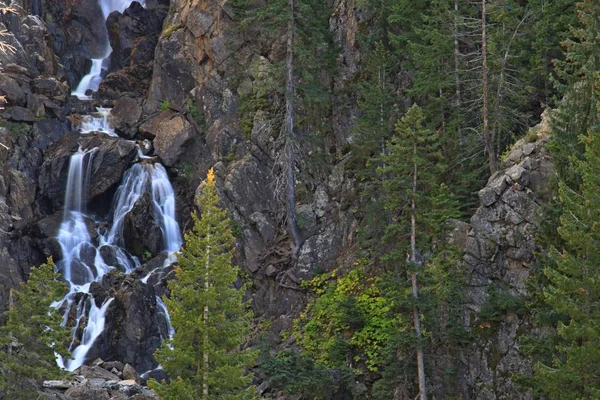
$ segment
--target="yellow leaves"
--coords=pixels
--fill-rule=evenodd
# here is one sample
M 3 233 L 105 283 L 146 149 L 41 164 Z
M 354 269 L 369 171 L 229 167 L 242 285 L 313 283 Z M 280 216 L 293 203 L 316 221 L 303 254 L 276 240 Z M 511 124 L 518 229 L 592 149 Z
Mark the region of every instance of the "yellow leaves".
M 212 187 L 216 186 L 215 185 L 215 179 L 214 168 L 210 168 L 207 174 L 207 177 L 205 182 L 207 186 Z

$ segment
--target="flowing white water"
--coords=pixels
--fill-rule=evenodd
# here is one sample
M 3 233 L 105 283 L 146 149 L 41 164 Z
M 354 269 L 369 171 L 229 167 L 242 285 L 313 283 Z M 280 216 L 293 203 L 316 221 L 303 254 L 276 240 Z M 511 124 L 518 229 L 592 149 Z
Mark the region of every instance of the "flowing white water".
M 159 327 L 163 339 L 172 339 L 173 335 L 174 335 L 175 331 L 171 325 L 171 319 L 167 309 L 166 305 L 160 297 L 156 295 L 157 304 L 160 310 L 159 315 L 163 317 L 164 325 Z
M 126 173 L 113 201 L 112 222 L 107 232 L 94 240 L 90 234 L 94 220 L 85 214 L 87 188 L 90 177 L 90 166 L 97 149 L 85 150 L 79 149 L 71 158 L 69 166 L 63 220 L 60 226 L 57 238 L 61 248 L 63 258 L 56 264 L 69 285 L 69 292 L 62 301 L 54 303 L 53 307 L 64 308 L 63 324 L 68 324 L 73 306 L 75 313 L 70 360 L 57 355 L 57 364 L 71 372 L 83 364 L 89 351 L 98 337 L 104 329 L 106 315 L 113 298 L 107 298 L 99 308 L 89 291 L 91 283 L 101 281 L 102 277 L 112 269 L 119 268 L 128 273 L 140 266 L 139 260 L 126 251 L 124 236 L 124 223 L 127 215 L 133 208 L 145 191 L 150 191 L 153 203 L 153 217 L 160 227 L 163 235 L 163 250 L 168 253 L 163 269 L 176 261 L 176 254 L 182 243 L 179 227 L 175 218 L 175 193 L 169 181 L 167 173 L 161 164 L 142 163 L 134 164 Z M 162 300 L 158 299 L 159 315 L 165 325 L 162 330 L 172 336 L 172 329 L 168 312 Z M 85 321 L 85 327 L 81 326 Z
M 110 108 L 96 107 L 98 117 L 87 115 L 82 117 L 83 120 L 79 129 L 82 134 L 90 133 L 95 132 L 103 132 L 109 135 L 114 137 L 118 137 L 114 129 L 110 126 L 109 122 L 109 118 L 111 110 Z
M 175 218 L 175 194 L 165 169 L 161 164 L 155 164 L 150 173 L 152 189 L 152 197 L 156 214 L 159 218 L 161 229 L 163 234 L 164 248 L 169 254 L 179 251 L 182 244 L 182 240 L 178 224 Z
M 148 176 L 143 165 L 139 164 L 134 164 L 126 173 L 124 177 L 123 182 L 117 191 L 115 198 L 115 203 L 112 227 L 106 236 L 102 238 L 102 242 L 124 247 L 123 229 L 126 215 L 132 210 L 135 204 L 143 193 L 146 187 Z
M 92 65 L 89 73 L 83 77 L 76 89 L 72 93 L 72 95 L 76 96 L 81 100 L 90 100 L 91 98 L 87 91 L 95 92 L 97 91 L 102 80 L 102 71 L 108 69 L 110 55 L 112 51 L 108 38 L 105 38 L 106 44 L 100 57 L 92 60 Z M 133 1 L 131 0 L 100 0 L 100 5 L 102 12 L 103 20 L 106 21 L 108 17 L 113 11 L 117 11 L 121 13 L 130 6 Z M 146 3 L 142 0 L 141 0 L 140 3 L 143 7 Z

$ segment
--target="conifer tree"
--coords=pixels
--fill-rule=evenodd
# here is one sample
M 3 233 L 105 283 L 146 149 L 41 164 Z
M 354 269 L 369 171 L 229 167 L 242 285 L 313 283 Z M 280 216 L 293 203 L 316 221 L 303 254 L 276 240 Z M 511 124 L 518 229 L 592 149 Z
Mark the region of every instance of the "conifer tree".
M 170 383 L 151 381 L 151 387 L 165 400 L 253 399 L 257 391 L 251 385 L 251 377 L 247 371 L 254 363 L 255 353 L 242 347 L 249 336 L 251 327 L 251 314 L 243 300 L 244 288 L 238 290 L 233 286 L 239 276 L 239 269 L 231 264 L 234 248 L 234 239 L 231 229 L 231 223 L 226 211 L 218 206 L 219 198 L 216 190 L 214 174 L 212 168 L 203 184 L 202 194 L 198 200 L 201 216 L 193 215 L 194 227 L 185 237 L 185 243 L 175 269 L 175 278 L 169 282 L 170 297 L 165 299 L 175 333 L 172 339 L 165 341 L 155 354 L 157 360 L 171 379 Z
M 563 249 L 551 248 L 550 261 L 543 270 L 549 282 L 543 293 L 543 298 L 559 317 L 559 321 L 556 327 L 557 338 L 552 350 L 552 362 L 538 362 L 535 371 L 535 382 L 553 399 L 571 400 L 586 398 L 598 398 L 600 394 L 600 366 L 597 362 L 600 358 L 600 336 L 599 332 L 600 320 L 600 282 L 597 271 L 600 263 L 600 253 L 598 245 L 600 241 L 600 194 L 600 130 L 596 125 L 583 141 L 585 145 L 585 161 L 575 160 L 575 167 L 582 178 L 582 184 L 579 191 L 574 191 L 563 180 L 559 184 L 559 194 L 563 209 L 558 231 L 564 242 Z
M 551 123 L 553 132 L 552 143 L 552 149 L 553 159 L 559 176 L 572 186 L 579 183 L 578 171 L 574 170 L 572 161 L 573 157 L 583 159 L 583 146 L 578 136 L 587 134 L 589 128 L 600 121 L 596 108 L 598 94 L 595 89 L 597 74 L 600 69 L 600 48 L 598 44 L 600 37 L 600 5 L 597 1 L 587 0 L 577 4 L 580 28 L 572 30 L 572 38 L 562 43 L 566 48 L 566 55 L 565 60 L 556 61 L 556 84 L 560 93 L 563 97 L 559 107 L 551 115 Z
M 421 400 L 427 399 L 422 322 L 422 311 L 419 301 L 419 275 L 427 273 L 424 268 L 426 262 L 424 254 L 433 250 L 434 239 L 438 239 L 448 218 L 456 216 L 456 208 L 452 207 L 445 209 L 452 197 L 440 180 L 446 167 L 442 160 L 437 132 L 426 129 L 425 116 L 420 106 L 413 105 L 396 125 L 396 134 L 392 139 L 387 154 L 383 156 L 385 167 L 380 170 L 391 178 L 384 180 L 385 206 L 392 216 L 392 222 L 386 228 L 387 240 L 395 244 L 385 258 L 395 266 L 396 278 L 401 285 L 404 281 L 403 274 L 407 274 L 410 282 L 410 292 L 413 300 L 412 317 L 416 341 L 418 381 Z
M 0 327 L 0 400 L 29 400 L 38 397 L 36 390 L 44 379 L 53 379 L 62 375 L 56 363 L 55 353 L 66 354 L 66 345 L 70 337 L 70 329 L 61 326 L 61 315 L 58 309 L 51 307 L 52 303 L 59 300 L 65 295 L 67 288 L 64 282 L 59 281 L 60 275 L 54 272 L 55 266 L 51 258 L 46 263 L 32 269 L 28 281 L 20 289 L 12 290 L 9 309 L 5 314 L 7 323 Z

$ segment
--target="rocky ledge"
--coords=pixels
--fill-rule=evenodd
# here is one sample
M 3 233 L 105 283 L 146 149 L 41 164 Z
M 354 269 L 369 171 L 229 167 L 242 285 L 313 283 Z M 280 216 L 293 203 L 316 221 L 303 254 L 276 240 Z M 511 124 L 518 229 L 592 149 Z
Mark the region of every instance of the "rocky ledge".
M 137 373 L 131 365 L 118 362 L 106 362 L 98 358 L 91 366 L 83 366 L 72 373 L 70 377 L 60 380 L 48 380 L 43 382 L 43 395 L 39 398 L 65 400 L 159 400 L 158 396 L 145 386 L 145 381 Z

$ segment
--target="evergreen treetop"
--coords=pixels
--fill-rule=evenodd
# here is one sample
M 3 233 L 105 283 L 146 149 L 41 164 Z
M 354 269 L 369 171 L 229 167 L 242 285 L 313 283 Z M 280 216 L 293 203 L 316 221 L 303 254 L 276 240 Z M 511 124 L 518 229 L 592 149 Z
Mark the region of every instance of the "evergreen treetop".
M 61 315 L 58 309 L 51 307 L 52 303 L 62 298 L 68 290 L 66 284 L 60 280 L 60 275 L 54 272 L 55 266 L 51 258 L 46 263 L 37 268 L 32 268 L 28 281 L 19 289 L 11 291 L 11 303 L 8 310 L 5 314 L 7 318 L 5 326 L 0 326 L 0 400 L 30 400 L 39 396 L 37 391 L 43 380 L 61 377 L 61 371 L 56 363 L 55 353 L 67 354 L 66 344 L 71 336 L 68 328 L 61 326 Z
M 227 211 L 219 207 L 214 174 L 211 168 L 203 185 L 202 193 L 197 201 L 202 216 L 192 215 L 194 223 L 193 229 L 185 235 L 185 243 L 175 268 L 175 278 L 167 284 L 171 295 L 165 301 L 175 333 L 171 339 L 165 342 L 155 353 L 156 358 L 171 379 L 170 383 L 151 381 L 151 387 L 164 399 L 203 399 L 253 399 L 256 395 L 248 370 L 254 363 L 256 354 L 242 345 L 248 340 L 251 328 L 251 313 L 243 300 L 244 287 L 238 290 L 233 286 L 239 275 L 239 268 L 233 266 L 234 239 Z

